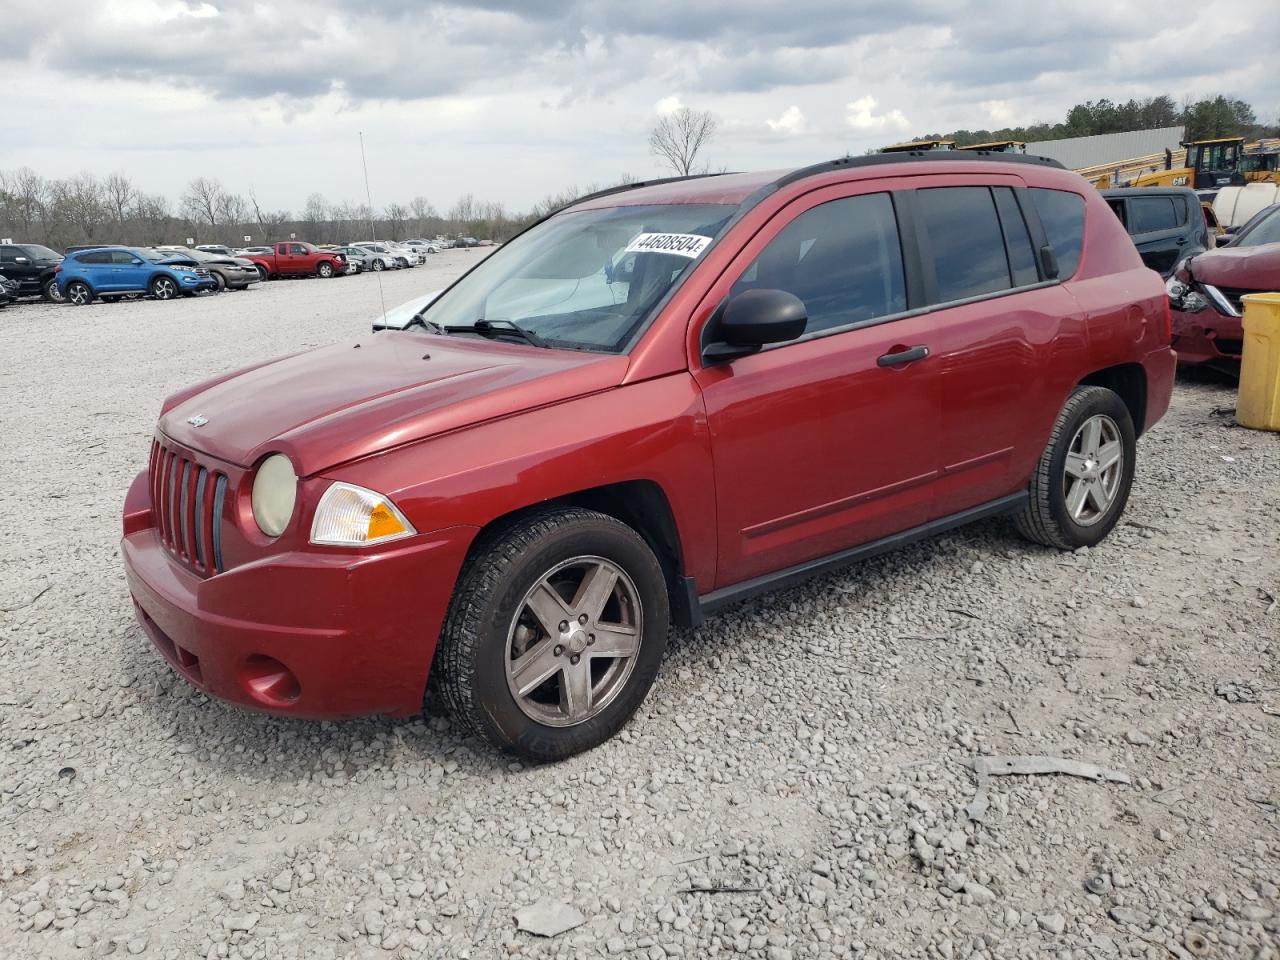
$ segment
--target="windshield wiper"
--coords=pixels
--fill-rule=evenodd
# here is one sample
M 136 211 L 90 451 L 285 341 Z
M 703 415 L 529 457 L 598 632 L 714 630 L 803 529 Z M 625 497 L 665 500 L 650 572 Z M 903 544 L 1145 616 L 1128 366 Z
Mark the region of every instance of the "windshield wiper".
M 448 335 L 449 330 L 443 326 L 425 318 L 421 311 L 413 316 L 408 325 L 411 326 L 415 324 L 420 325 L 429 332 L 440 335 Z
M 494 337 L 506 334 L 513 334 L 535 347 L 548 348 L 547 342 L 533 332 L 522 327 L 513 321 L 507 319 L 489 320 L 480 318 L 470 327 L 461 326 L 449 327 L 448 330 L 474 332 L 486 337 Z

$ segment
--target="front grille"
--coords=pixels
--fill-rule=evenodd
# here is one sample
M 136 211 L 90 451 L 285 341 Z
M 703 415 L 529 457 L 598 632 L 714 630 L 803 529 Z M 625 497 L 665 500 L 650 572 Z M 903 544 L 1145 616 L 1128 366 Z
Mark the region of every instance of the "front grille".
M 1255 290 L 1238 288 L 1217 287 L 1217 288 L 1233 307 L 1239 315 L 1243 315 L 1244 306 L 1242 300 L 1243 296 L 1254 293 L 1263 292 Z
M 198 277 L 207 278 L 211 276 L 210 271 L 205 268 L 196 268 L 194 271 Z
M 208 469 L 177 451 L 167 448 L 158 441 L 153 441 L 149 470 L 151 499 L 160 539 L 177 559 L 206 576 L 222 572 L 221 528 L 228 483 L 226 474 Z

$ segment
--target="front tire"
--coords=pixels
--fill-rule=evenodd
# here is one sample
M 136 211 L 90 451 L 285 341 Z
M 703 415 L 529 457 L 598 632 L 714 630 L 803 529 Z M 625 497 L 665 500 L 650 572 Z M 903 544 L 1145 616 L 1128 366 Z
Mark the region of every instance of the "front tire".
M 334 275 L 334 270 L 332 264 L 325 262 L 318 265 L 317 272 L 319 277 L 325 279 L 331 279 Z
M 670 623 L 664 570 L 649 546 L 632 528 L 607 515 L 575 507 L 543 512 L 491 533 L 478 543 L 460 575 L 435 660 L 439 686 L 454 716 L 499 748 L 537 762 L 558 761 L 595 746 L 614 735 L 631 717 L 653 685 L 665 650 Z
M 1112 531 L 1127 504 L 1136 466 L 1136 432 L 1127 406 L 1115 392 L 1100 386 L 1082 386 L 1075 389 L 1063 407 L 1030 484 L 1028 504 L 1015 520 L 1020 533 L 1031 541 L 1067 550 L 1096 545 Z
M 154 299 L 163 301 L 172 300 L 178 295 L 178 285 L 168 276 L 159 276 L 152 280 L 149 286 L 149 292 Z
M 266 282 L 269 278 L 268 271 L 263 266 L 259 265 L 256 268 L 261 282 Z
M 67 287 L 65 300 L 76 306 L 82 306 L 90 304 L 94 299 L 94 294 L 91 288 L 86 284 L 80 281 L 72 281 Z
M 215 286 L 211 293 L 222 293 L 227 287 L 227 282 L 225 278 L 222 274 L 215 271 L 212 274 L 212 278 L 215 282 Z
M 385 267 L 384 262 L 380 259 L 375 259 L 372 264 L 372 269 L 376 272 L 381 272 Z

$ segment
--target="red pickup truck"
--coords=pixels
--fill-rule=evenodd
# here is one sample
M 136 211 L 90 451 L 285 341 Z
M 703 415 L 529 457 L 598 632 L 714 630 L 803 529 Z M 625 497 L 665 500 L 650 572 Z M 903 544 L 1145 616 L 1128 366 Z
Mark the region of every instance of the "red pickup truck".
M 315 276 L 330 278 L 344 273 L 347 265 L 345 256 L 340 253 L 320 250 L 310 243 L 292 241 L 275 244 L 270 254 L 249 254 L 245 257 L 255 264 L 263 280 L 294 276 Z

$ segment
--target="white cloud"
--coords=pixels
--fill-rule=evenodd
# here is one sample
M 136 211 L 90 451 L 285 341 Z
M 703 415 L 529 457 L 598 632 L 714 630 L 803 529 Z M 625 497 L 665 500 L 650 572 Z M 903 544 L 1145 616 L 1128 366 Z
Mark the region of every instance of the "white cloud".
M 685 107 L 679 95 L 674 94 L 663 98 L 655 104 L 655 112 L 659 115 L 666 115 L 674 113 Z
M 980 107 L 984 110 L 993 124 L 999 127 L 1003 127 L 1011 125 L 1014 115 L 1013 109 L 1008 100 L 988 100 L 980 103 Z
M 808 131 L 807 120 L 800 108 L 795 105 L 791 105 L 776 119 L 765 120 L 772 133 L 786 135 L 797 135 Z
M 868 95 L 846 104 L 845 121 L 854 130 L 865 132 L 906 131 L 910 126 L 909 122 L 900 110 L 896 109 L 880 114 L 876 114 L 877 101 L 873 96 Z

